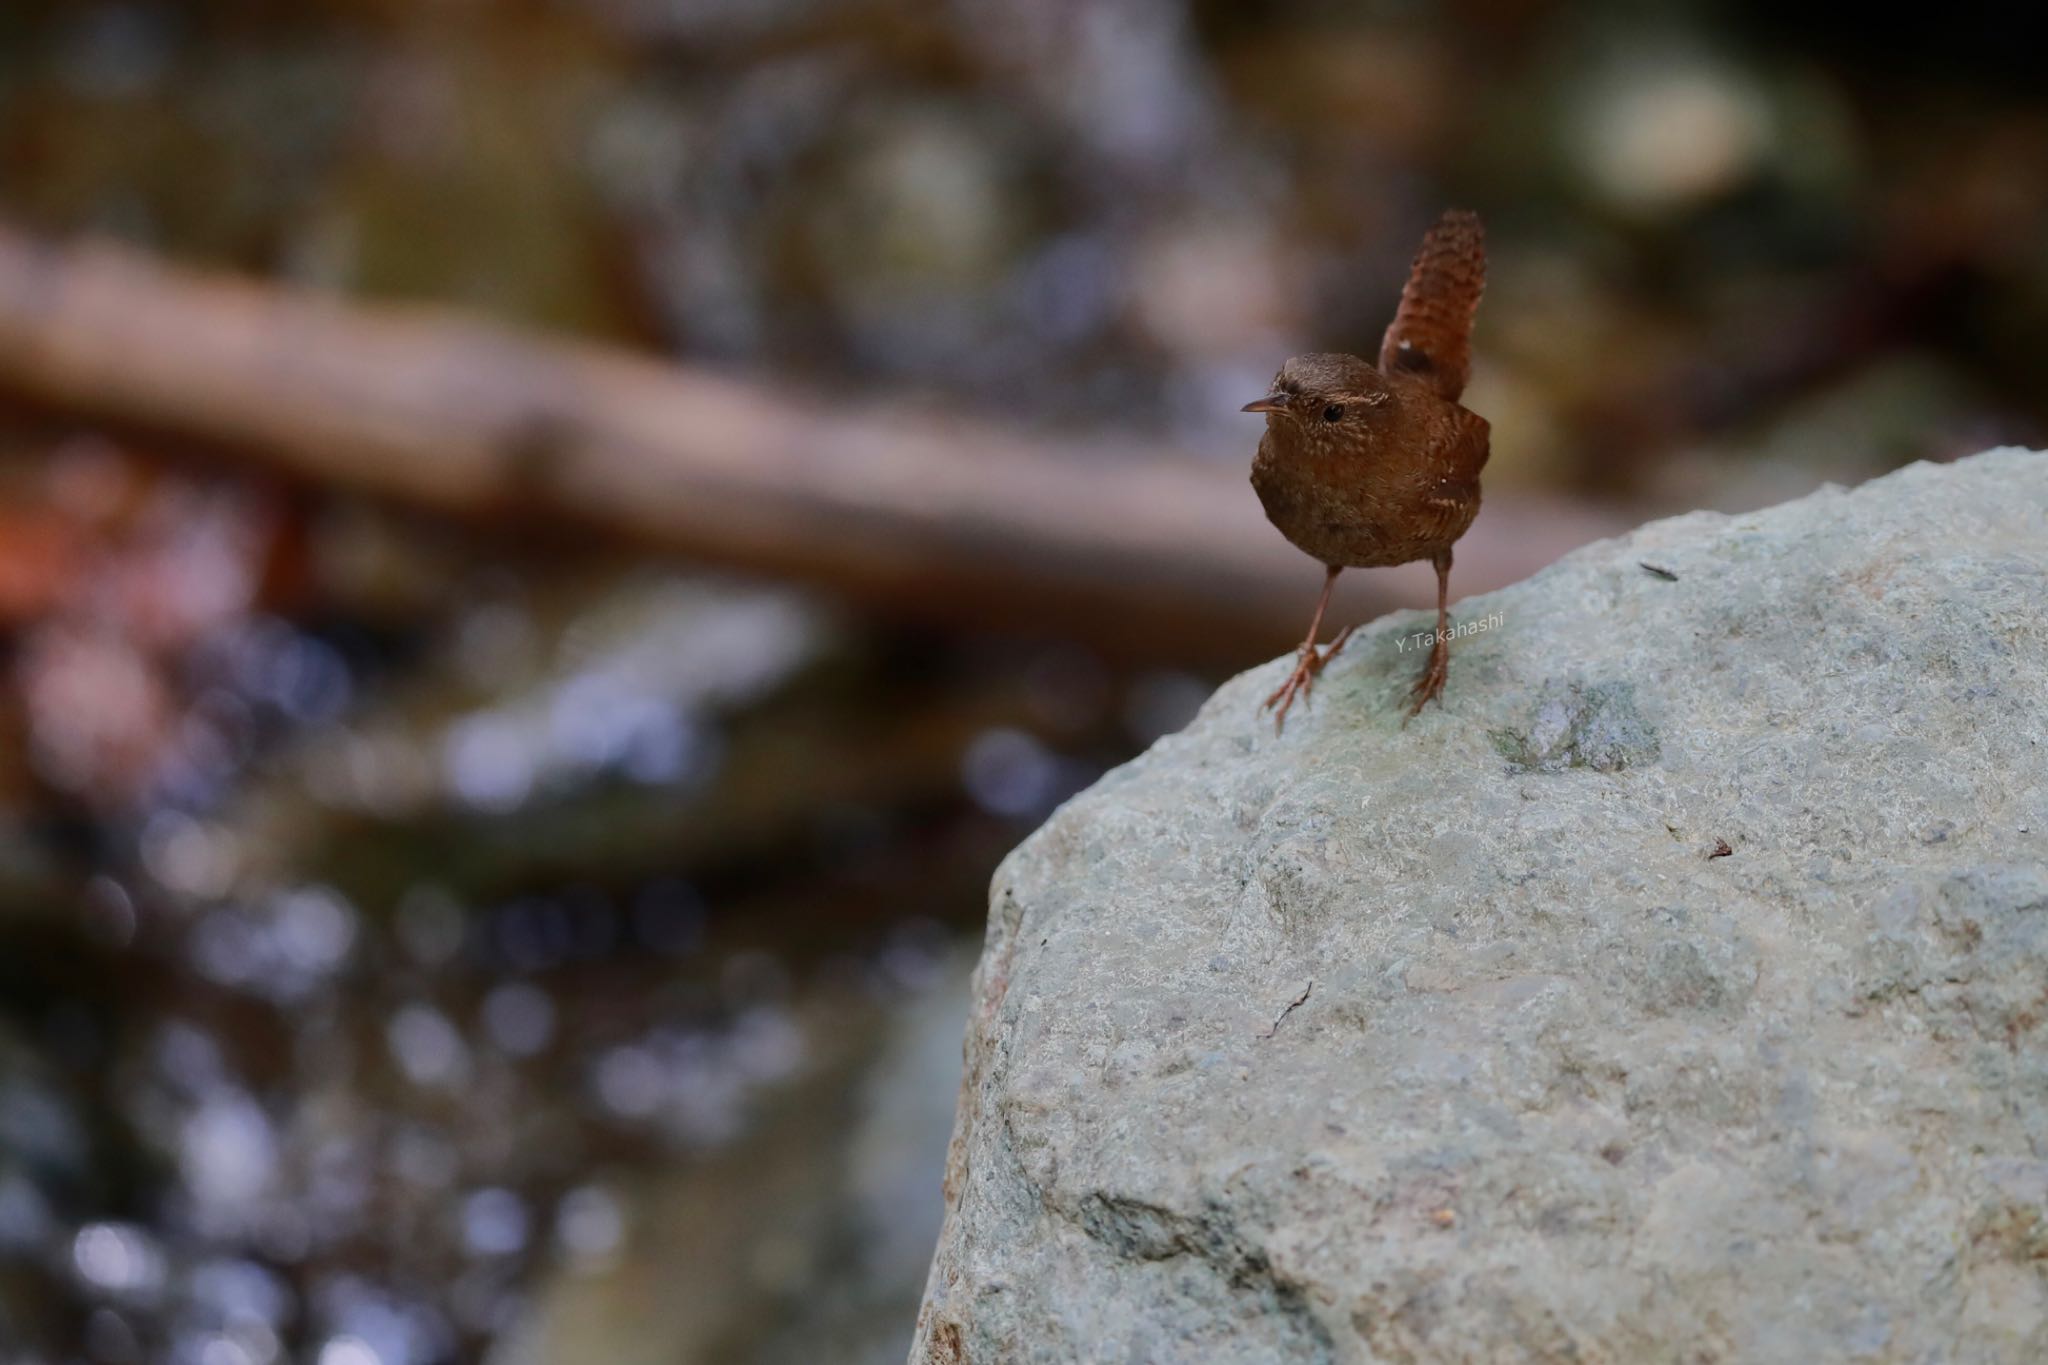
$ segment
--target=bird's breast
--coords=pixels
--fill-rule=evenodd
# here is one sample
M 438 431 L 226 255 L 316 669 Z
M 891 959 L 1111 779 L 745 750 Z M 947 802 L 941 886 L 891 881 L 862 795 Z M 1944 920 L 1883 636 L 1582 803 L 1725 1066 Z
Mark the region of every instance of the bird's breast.
M 1266 433 L 1253 462 L 1251 481 L 1269 520 L 1299 549 L 1326 564 L 1359 567 L 1391 565 L 1429 557 L 1447 548 L 1468 528 L 1478 508 L 1478 465 L 1484 462 L 1485 424 L 1476 424 L 1478 447 L 1472 451 L 1464 425 L 1427 422 L 1374 432 L 1371 441 L 1304 441 L 1278 426 Z

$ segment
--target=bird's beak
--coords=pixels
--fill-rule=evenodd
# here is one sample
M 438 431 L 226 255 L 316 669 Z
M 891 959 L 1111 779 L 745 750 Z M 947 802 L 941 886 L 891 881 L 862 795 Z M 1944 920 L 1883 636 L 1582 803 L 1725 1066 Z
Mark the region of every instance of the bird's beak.
M 1286 394 L 1272 394 L 1244 405 L 1241 411 L 1248 413 L 1268 413 L 1284 411 L 1286 407 Z

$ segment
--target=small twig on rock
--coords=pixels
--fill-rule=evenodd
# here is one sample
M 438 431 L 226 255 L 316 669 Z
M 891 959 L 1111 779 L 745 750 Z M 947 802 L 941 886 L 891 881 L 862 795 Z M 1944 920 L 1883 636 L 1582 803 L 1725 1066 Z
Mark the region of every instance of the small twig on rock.
M 1639 562 L 1639 566 L 1652 575 L 1660 579 L 1673 582 L 1678 581 L 1678 575 L 1666 568 L 1651 564 L 1647 562 Z
M 1307 1000 L 1313 989 L 1314 981 L 1310 978 L 1300 995 L 1286 1005 L 1261 1037 L 1270 1038 L 1276 1034 L 1280 1025 L 1290 1014 Z

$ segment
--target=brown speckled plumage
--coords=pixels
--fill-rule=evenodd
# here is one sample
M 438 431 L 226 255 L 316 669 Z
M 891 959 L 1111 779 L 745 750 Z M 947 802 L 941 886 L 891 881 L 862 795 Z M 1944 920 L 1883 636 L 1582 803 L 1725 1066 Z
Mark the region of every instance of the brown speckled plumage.
M 1425 238 L 1375 366 L 1348 354 L 1306 354 L 1284 363 L 1268 396 L 1246 407 L 1267 414 L 1268 428 L 1253 462 L 1251 480 L 1269 519 L 1292 543 L 1327 566 L 1324 592 L 1295 672 L 1266 703 L 1277 707 L 1276 726 L 1348 635 L 1347 630 L 1324 652 L 1315 645 L 1331 585 L 1342 568 L 1388 566 L 1429 558 L 1439 576 L 1439 636 L 1414 695 L 1411 716 L 1441 691 L 1447 667 L 1447 581 L 1454 544 L 1472 524 L 1480 505 L 1479 477 L 1488 455 L 1488 424 L 1458 403 L 1470 371 L 1470 335 L 1485 275 L 1483 232 L 1476 214 L 1446 213 Z
M 1378 567 L 1430 558 L 1456 541 L 1476 517 L 1480 496 L 1478 476 L 1488 454 L 1488 427 L 1484 419 L 1439 396 L 1422 377 L 1404 373 L 1384 375 L 1355 356 L 1311 354 L 1288 360 L 1274 386 L 1306 413 L 1273 412 L 1252 467 L 1251 480 L 1269 519 L 1297 547 L 1330 567 Z M 1336 422 L 1321 417 L 1332 405 L 1344 409 Z

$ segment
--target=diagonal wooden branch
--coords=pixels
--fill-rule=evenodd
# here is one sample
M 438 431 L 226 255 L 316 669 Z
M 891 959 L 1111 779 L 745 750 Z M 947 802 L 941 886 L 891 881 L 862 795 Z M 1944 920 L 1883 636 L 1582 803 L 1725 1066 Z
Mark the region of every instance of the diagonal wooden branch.
M 49 245 L 0 227 L 0 386 L 47 406 L 186 436 L 300 478 L 468 516 L 569 521 L 699 559 L 794 578 L 917 615 L 1069 630 L 1117 650 L 1227 659 L 1286 644 L 1299 629 L 1320 573 L 1265 524 L 1240 467 L 1206 464 L 1130 440 L 1036 438 L 989 424 L 881 405 L 846 406 L 593 345 L 536 337 L 438 309 L 363 305 L 297 289 L 184 271 L 107 244 Z M 1493 498 L 1459 551 L 1460 589 L 1471 592 L 1513 581 L 1579 544 L 1633 522 L 1561 502 Z M 1427 565 L 1347 577 L 1343 618 L 1429 600 Z

